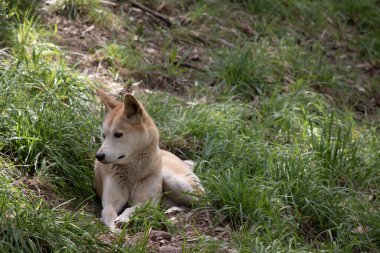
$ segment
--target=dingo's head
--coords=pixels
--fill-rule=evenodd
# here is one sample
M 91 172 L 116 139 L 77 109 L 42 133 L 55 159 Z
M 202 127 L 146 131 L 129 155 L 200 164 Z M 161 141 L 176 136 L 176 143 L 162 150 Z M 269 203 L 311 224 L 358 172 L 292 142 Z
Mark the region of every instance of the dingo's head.
M 118 101 L 112 97 L 107 95 L 104 91 L 97 89 L 97 92 L 105 106 L 105 117 L 102 126 L 103 142 L 96 155 L 97 160 L 105 164 L 111 163 L 118 164 L 122 164 L 126 162 L 130 155 L 143 150 L 153 145 L 158 147 L 158 131 L 154 123 L 138 100 L 132 94 L 125 94 L 123 103 Z

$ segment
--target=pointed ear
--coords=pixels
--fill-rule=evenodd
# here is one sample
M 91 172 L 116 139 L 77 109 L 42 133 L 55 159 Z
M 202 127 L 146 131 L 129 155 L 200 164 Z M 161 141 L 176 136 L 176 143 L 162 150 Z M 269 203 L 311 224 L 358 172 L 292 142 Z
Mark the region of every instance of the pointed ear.
M 142 116 L 143 112 L 142 106 L 136 98 L 131 94 L 127 93 L 124 97 L 124 113 L 127 117 L 128 118 L 133 116 L 137 116 L 137 118 L 140 118 Z
M 101 89 L 96 89 L 97 92 L 99 96 L 104 104 L 106 109 L 106 113 L 107 113 L 118 105 L 121 102 L 119 102 L 114 98 L 110 96 L 105 92 Z

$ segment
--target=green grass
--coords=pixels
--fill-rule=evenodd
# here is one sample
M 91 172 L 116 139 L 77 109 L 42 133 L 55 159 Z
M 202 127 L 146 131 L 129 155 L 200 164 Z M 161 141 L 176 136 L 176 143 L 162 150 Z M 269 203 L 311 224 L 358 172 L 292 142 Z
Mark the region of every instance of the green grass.
M 362 215 L 363 208 L 368 205 L 375 207 L 377 203 L 370 203 L 360 197 L 370 184 L 378 184 L 378 170 L 373 165 L 373 160 L 365 155 L 376 152 L 372 147 L 366 147 L 364 143 L 370 141 L 367 136 L 352 136 L 356 131 L 352 125 L 352 119 L 345 117 L 338 121 L 327 109 L 325 101 L 309 94 L 297 95 L 289 93 L 291 99 L 279 95 L 274 99 L 268 101 L 256 111 L 248 106 L 233 101 L 215 105 L 202 105 L 185 108 L 166 98 L 161 99 L 160 103 L 148 101 L 147 105 L 148 111 L 152 104 L 160 104 L 159 109 L 151 109 L 150 113 L 160 122 L 170 122 L 160 126 L 164 143 L 178 146 L 177 136 L 193 137 L 181 142 L 193 147 L 201 147 L 200 150 L 188 149 L 189 154 L 178 154 L 187 157 L 195 157 L 199 163 L 197 170 L 201 175 L 207 189 L 206 204 L 210 202 L 221 223 L 228 223 L 236 228 L 243 226 L 246 234 L 254 230 L 255 245 L 269 245 L 276 240 L 276 245 L 284 250 L 288 247 L 296 250 L 299 244 L 326 250 L 331 249 L 349 251 L 356 249 L 369 250 L 376 247 L 377 223 L 371 225 L 372 236 L 356 234 L 351 231 L 363 224 L 371 224 L 367 217 Z M 281 100 L 286 100 L 289 117 L 282 113 Z M 252 242 L 242 240 L 241 250 L 253 247 Z M 290 237 L 294 244 L 287 245 Z M 308 104 L 305 109 L 297 106 Z M 149 99 L 157 100 L 157 95 Z M 254 118 L 262 114 L 264 118 Z M 168 147 L 175 152 L 175 147 Z M 273 136 L 277 133 L 283 137 Z
M 134 75 L 144 75 L 145 67 L 143 61 L 143 55 L 132 43 L 129 45 L 120 45 L 116 43 L 111 43 L 106 45 L 100 50 L 100 54 L 104 57 L 111 66 L 109 70 L 115 78 L 119 75 L 121 71 L 128 72 L 128 74 L 121 74 L 120 77 L 126 76 L 127 78 L 129 74 Z
M 147 228 L 157 230 L 163 231 L 174 232 L 174 226 L 164 214 L 164 210 L 160 207 L 156 208 L 150 204 L 148 204 L 136 210 L 129 224 L 125 228 L 128 233 L 134 234 L 138 232 L 144 232 Z
M 98 0 L 59 0 L 47 6 L 46 10 L 49 12 L 58 14 L 64 16 L 71 20 L 84 20 L 85 22 L 92 23 L 96 24 L 106 29 L 110 29 L 116 32 L 122 27 L 119 17 L 112 12 L 102 4 L 102 2 Z
M 22 165 L 24 172 L 31 174 L 42 172 L 58 183 L 63 185 L 67 183 L 72 185 L 79 191 L 83 190 L 89 194 L 92 190 L 92 172 L 87 168 L 93 163 L 92 156 L 94 141 L 92 137 L 98 128 L 92 124 L 96 119 L 94 115 L 88 112 L 96 110 L 92 101 L 93 95 L 89 90 L 84 81 L 66 71 L 64 65 L 53 66 L 38 59 L 47 51 L 38 51 L 33 49 L 33 55 L 31 60 L 17 61 L 5 53 L 3 55 L 7 62 L 0 65 L 1 71 L 0 91 L 4 95 L 0 105 L 0 110 L 3 120 L 1 126 L 0 139 L 2 144 L 1 153 L 15 160 L 17 164 Z
M 156 24 L 149 27 L 142 17 L 135 19 L 133 11 L 125 13 L 116 7 L 107 9 L 98 1 L 62 1 L 58 13 L 70 19 L 85 20 L 103 28 L 108 19 L 117 13 L 117 24 L 130 33 L 139 35 L 139 40 L 132 42 L 113 38 L 100 45 L 92 45 L 107 62 L 107 70 L 116 81 L 128 83 L 132 80 L 116 79 L 123 71 L 137 74 L 125 77 L 143 80 L 147 88 L 160 87 L 172 91 L 173 85 L 181 91 L 180 97 L 164 92 L 138 95 L 157 124 L 161 134 L 161 146 L 182 158 L 198 161 L 195 170 L 207 190 L 197 206 L 212 211 L 212 225 L 230 227 L 229 246 L 241 252 L 378 252 L 380 248 L 380 231 L 379 198 L 380 172 L 378 107 L 369 108 L 367 103 L 379 92 L 377 68 L 379 52 L 379 22 L 375 15 L 380 7 L 376 1 L 273 1 L 246 1 L 195 2 L 188 6 L 170 0 L 160 11 L 179 19 L 179 14 L 187 14 L 187 21 L 168 29 Z M 36 8 L 33 2 L 17 1 L 0 7 L 0 15 L 7 17 L 6 26 L 2 26 L 0 44 L 8 46 L 0 51 L 0 251 L 9 252 L 119 252 L 147 252 L 150 229 L 164 230 L 184 237 L 181 247 L 184 252 L 214 252 L 222 245 L 218 242 L 211 242 L 200 232 L 197 243 L 189 242 L 184 229 L 178 229 L 163 213 L 162 207 L 143 206 L 119 235 L 115 235 L 106 242 L 100 239 L 108 233 L 88 208 L 94 200 L 93 179 L 93 156 L 99 145 L 101 103 L 94 96 L 95 84 L 66 63 L 66 50 L 50 42 L 51 28 L 44 26 L 37 13 L 25 9 Z M 36 194 L 30 187 L 21 183 L 26 178 L 34 178 L 46 183 L 52 194 L 68 202 L 58 206 Z M 205 64 L 206 73 L 182 66 L 196 46 L 202 49 L 199 59 L 190 64 Z M 159 50 L 146 61 L 148 43 L 157 43 Z M 358 104 L 368 107 L 368 114 L 360 115 L 362 120 L 357 120 L 359 112 L 354 110 Z M 139 236 L 137 244 L 127 246 L 125 236 Z M 156 75 L 167 78 L 169 83 L 149 83 Z M 373 74 L 354 67 L 363 63 L 370 64 Z M 160 1 L 143 1 L 149 7 L 159 9 Z M 180 87 L 182 79 L 199 85 L 192 87 Z M 243 23 L 255 31 L 249 35 L 241 29 Z M 198 33 L 198 39 L 189 33 L 190 29 Z
M 348 39 L 348 43 L 359 49 L 360 53 L 372 57 L 378 57 L 379 42 L 376 36 L 372 36 L 371 33 L 379 34 L 379 20 L 375 18 L 376 14 L 380 9 L 378 2 L 374 0 L 356 1 L 347 0 L 338 2 L 326 1 L 317 2 L 307 0 L 283 2 L 285 1 L 275 1 L 271 3 L 264 1 L 256 1 L 245 0 L 241 1 L 231 1 L 238 2 L 247 8 L 250 12 L 258 17 L 261 22 L 255 22 L 254 26 L 258 31 L 266 33 L 268 32 L 284 37 L 290 32 L 294 36 L 303 40 L 305 33 L 309 33 L 306 37 L 316 35 L 322 33 L 325 29 L 327 32 L 327 40 L 332 39 L 342 40 L 343 38 Z M 357 40 L 353 40 L 346 36 L 352 33 L 356 36 Z M 283 28 L 291 28 L 291 31 L 287 31 Z M 346 32 L 348 28 L 352 32 Z
M 2 160 L 1 159 L 2 169 L 0 175 L 0 221 L 1 225 L 0 232 L 0 250 L 3 252 L 40 252 L 57 251 L 64 252 L 87 251 L 94 249 L 101 251 L 105 251 L 109 247 L 95 238 L 95 234 L 102 230 L 98 223 L 95 223 L 94 217 L 86 213 L 82 209 L 68 211 L 63 209 L 64 204 L 60 207 L 51 207 L 40 197 L 35 196 L 33 192 L 26 193 L 26 190 L 21 191 L 20 187 L 27 188 L 21 184 L 14 184 L 13 176 L 17 175 L 17 167 Z
M 100 3 L 98 0 L 59 0 L 61 1 L 57 1 L 49 8 L 53 11 L 61 12 L 62 14 L 66 16 L 70 19 L 74 19 L 88 15 L 94 9 L 98 7 L 99 7 Z
M 286 39 L 273 43 L 264 40 L 254 43 L 246 45 L 241 49 L 232 49 L 221 52 L 220 59 L 220 65 L 217 69 L 217 74 L 221 80 L 223 89 L 228 97 L 235 94 L 244 98 L 253 99 L 255 95 L 272 94 L 276 89 L 289 90 L 296 90 L 301 88 L 324 87 L 331 87 L 343 89 L 347 89 L 347 85 L 342 77 L 335 73 L 340 72 L 345 78 L 349 78 L 350 74 L 336 66 L 329 65 L 327 61 L 321 57 L 321 52 L 317 44 L 311 52 L 304 49 L 291 40 Z

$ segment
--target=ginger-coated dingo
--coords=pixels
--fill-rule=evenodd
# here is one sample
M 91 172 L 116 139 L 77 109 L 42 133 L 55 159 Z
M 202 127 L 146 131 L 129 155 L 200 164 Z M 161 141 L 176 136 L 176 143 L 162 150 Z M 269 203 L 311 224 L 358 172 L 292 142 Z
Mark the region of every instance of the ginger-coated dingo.
M 101 199 L 102 205 L 101 222 L 111 228 L 116 228 L 128 222 L 135 209 L 149 202 L 157 205 L 163 196 L 163 202 L 167 207 L 186 206 L 193 202 L 197 193 L 201 194 L 203 190 L 198 177 L 193 172 L 194 164 L 186 163 L 172 153 L 159 149 L 159 133 L 157 127 L 140 102 L 132 94 L 125 94 L 123 103 L 118 101 L 101 90 L 97 89 L 98 94 L 105 105 L 105 117 L 102 124 L 103 142 L 96 155 L 95 168 L 95 185 L 97 193 Z M 129 207 L 123 210 L 128 203 Z

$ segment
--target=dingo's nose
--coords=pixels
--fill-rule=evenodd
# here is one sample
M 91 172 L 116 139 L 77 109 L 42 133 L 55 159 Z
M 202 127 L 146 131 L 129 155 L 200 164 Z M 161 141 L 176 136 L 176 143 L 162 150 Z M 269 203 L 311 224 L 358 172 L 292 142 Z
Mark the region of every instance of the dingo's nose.
M 105 156 L 105 154 L 103 153 L 98 154 L 97 152 L 96 156 L 95 156 L 98 161 L 100 161 L 104 160 Z

